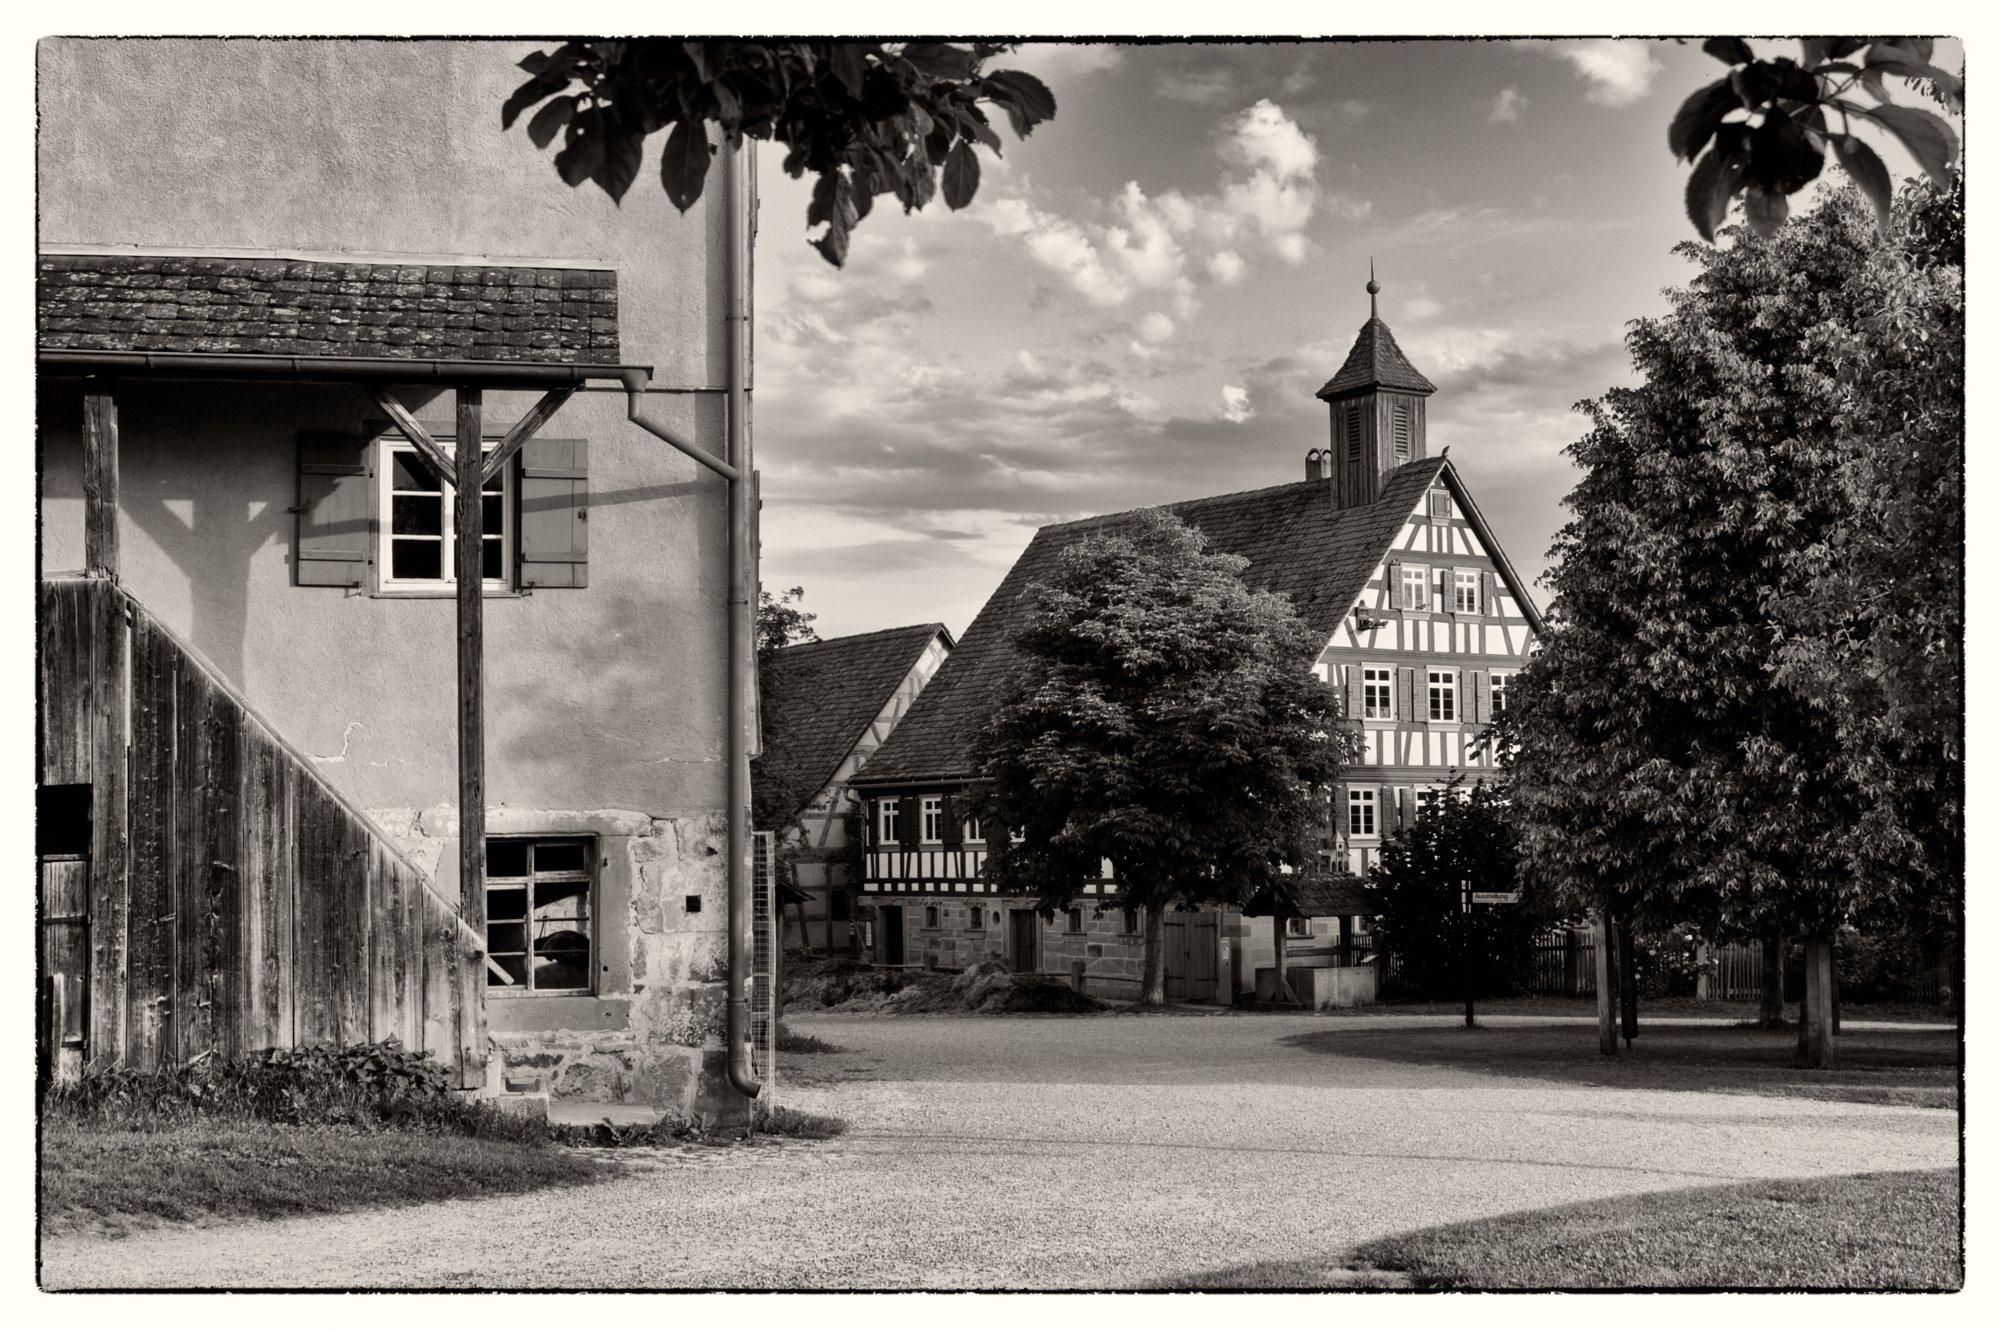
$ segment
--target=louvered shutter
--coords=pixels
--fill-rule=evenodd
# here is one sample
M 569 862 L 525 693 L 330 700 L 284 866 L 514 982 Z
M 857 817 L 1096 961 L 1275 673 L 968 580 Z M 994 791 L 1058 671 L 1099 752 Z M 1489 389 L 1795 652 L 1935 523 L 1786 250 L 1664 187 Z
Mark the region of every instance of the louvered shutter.
M 1455 607 L 1455 599 L 1453 593 L 1453 570 L 1447 567 L 1436 568 L 1434 578 L 1436 599 L 1435 604 L 1439 612 L 1452 611 Z
M 1489 724 L 1493 719 L 1490 675 L 1482 670 L 1474 675 L 1474 686 L 1476 695 L 1477 713 L 1476 719 Z
M 373 518 L 372 489 L 366 461 L 367 440 L 355 435 L 308 433 L 299 435 L 297 453 L 297 497 L 293 565 L 295 585 L 357 587 L 366 584 Z
M 1364 667 L 1356 663 L 1346 667 L 1346 714 L 1349 719 L 1361 719 L 1364 714 L 1364 700 L 1363 696 L 1364 676 Z
M 1495 577 L 1492 571 L 1483 571 L 1481 575 L 1481 610 L 1485 615 L 1493 616 L 1498 614 L 1497 599 L 1495 592 Z
M 587 586 L 587 441 L 578 439 L 531 439 L 520 451 L 518 584 L 524 588 L 582 588 Z
M 920 842 L 920 802 L 917 796 L 903 796 L 898 803 L 898 843 L 905 848 L 913 848 Z
M 1397 680 L 1397 709 L 1395 718 L 1401 721 L 1410 721 L 1420 718 L 1414 703 L 1414 680 L 1415 670 L 1410 667 L 1401 667 L 1396 670 Z
M 1401 585 L 1401 561 L 1391 560 L 1386 565 L 1386 606 L 1391 609 L 1407 607 L 1403 604 Z

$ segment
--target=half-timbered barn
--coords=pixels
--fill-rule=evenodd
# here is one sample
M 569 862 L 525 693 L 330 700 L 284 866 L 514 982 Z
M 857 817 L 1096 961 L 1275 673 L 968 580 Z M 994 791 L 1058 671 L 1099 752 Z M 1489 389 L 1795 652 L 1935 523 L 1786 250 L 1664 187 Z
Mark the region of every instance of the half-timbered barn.
M 942 623 L 928 623 L 794 645 L 775 651 L 759 672 L 762 749 L 752 769 L 761 793 L 757 803 L 777 838 L 779 857 L 791 865 L 792 884 L 802 897 L 796 924 L 786 924 L 785 940 L 818 951 L 848 953 L 855 943 L 853 897 L 860 883 L 855 863 L 860 852 L 861 807 L 849 784 L 902 719 L 952 649 L 953 639 Z
M 755 585 L 747 453 L 749 171 L 725 152 L 699 205 L 682 218 L 658 190 L 634 189 L 620 208 L 597 189 L 566 189 L 530 139 L 495 127 L 532 43 L 45 39 L 39 46 L 40 825 L 45 1063 L 54 1074 L 288 1045 L 398 1039 L 445 1059 L 465 1088 L 679 1112 L 738 1112 L 758 1084 L 748 1056 L 747 921 L 750 611 Z
M 1365 742 L 1364 756 L 1332 794 L 1325 867 L 1360 876 L 1377 860 L 1384 837 L 1411 819 L 1423 795 L 1462 771 L 1475 777 L 1493 762 L 1477 739 L 1505 705 L 1508 681 L 1525 661 L 1542 623 L 1531 599 L 1450 459 L 1429 450 L 1425 417 L 1435 386 L 1410 364 L 1373 308 L 1339 371 L 1317 392 L 1329 411 L 1329 444 L 1306 451 L 1303 478 L 1262 489 L 1167 504 L 1165 509 L 1206 534 L 1212 548 L 1248 558 L 1247 583 L 1288 596 L 1323 647 L 1306 666 L 1339 691 Z M 1037 533 L 904 721 L 853 783 L 870 808 L 863 908 L 873 914 L 876 963 L 954 968 L 996 955 L 1017 969 L 1066 975 L 1110 996 L 1136 992 L 1142 940 L 1137 912 L 1119 905 L 1115 865 L 1108 863 L 1065 914 L 1044 918 L 1029 900 L 999 896 L 983 872 L 987 829 L 958 816 L 952 800 L 974 777 L 971 737 L 997 701 L 1016 662 L 1012 642 L 1029 613 L 1028 589 L 1050 573 L 1063 550 L 1091 533 L 1114 530 L 1133 515 L 1121 513 L 1044 527 Z M 1168 915 L 1168 995 L 1221 1001 L 1258 989 L 1258 967 L 1275 965 L 1271 927 L 1228 910 Z M 1366 954 L 1368 919 L 1360 895 L 1343 891 L 1340 904 L 1289 910 L 1286 967 L 1339 967 Z

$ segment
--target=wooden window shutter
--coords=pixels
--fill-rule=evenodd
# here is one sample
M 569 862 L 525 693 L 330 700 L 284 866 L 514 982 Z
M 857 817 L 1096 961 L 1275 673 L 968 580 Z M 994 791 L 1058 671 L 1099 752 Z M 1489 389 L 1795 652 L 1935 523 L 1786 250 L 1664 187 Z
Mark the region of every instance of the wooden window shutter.
M 292 559 L 295 585 L 358 587 L 366 583 L 373 522 L 373 497 L 365 455 L 368 442 L 360 436 L 325 433 L 304 433 L 298 437 L 294 548 Z
M 1402 566 L 1400 560 L 1390 560 L 1386 565 L 1386 588 L 1387 592 L 1386 605 L 1391 609 L 1404 607 L 1402 595 L 1401 574 Z
M 1455 609 L 1455 601 L 1453 582 L 1453 570 L 1447 567 L 1435 568 L 1435 604 L 1439 612 L 1447 612 Z
M 921 832 L 920 822 L 921 806 L 919 797 L 907 794 L 899 799 L 898 820 L 898 844 L 905 848 L 912 848 L 919 843 Z
M 1476 720 L 1489 723 L 1493 720 L 1490 675 L 1482 670 L 1474 675 L 1477 711 Z
M 953 795 L 946 795 L 942 800 L 941 808 L 943 821 L 941 832 L 941 841 L 947 848 L 959 848 L 963 842 L 963 835 L 961 799 Z
M 1363 688 L 1364 684 L 1364 669 L 1361 664 L 1347 666 L 1346 693 L 1346 716 L 1351 719 L 1358 719 L 1364 716 Z
M 518 491 L 519 519 L 518 584 L 524 588 L 582 588 L 587 586 L 587 441 L 578 439 L 531 439 L 521 448 Z
M 1404 721 L 1418 719 L 1418 713 L 1413 700 L 1415 670 L 1411 667 L 1401 667 L 1396 670 L 1397 678 L 1396 719 Z
M 1494 574 L 1490 571 L 1483 571 L 1481 575 L 1481 611 L 1489 617 L 1498 613 Z

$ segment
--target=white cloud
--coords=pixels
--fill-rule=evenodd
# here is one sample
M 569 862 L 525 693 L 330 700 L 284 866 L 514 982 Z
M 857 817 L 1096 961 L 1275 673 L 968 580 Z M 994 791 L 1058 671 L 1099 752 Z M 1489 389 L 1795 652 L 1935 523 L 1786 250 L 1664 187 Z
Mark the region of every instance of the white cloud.
M 1442 307 L 1437 301 L 1426 296 L 1418 296 L 1403 303 L 1402 313 L 1412 319 L 1426 319 L 1442 311 Z
M 1226 159 L 1232 159 L 1259 171 L 1267 170 L 1281 179 L 1310 181 L 1318 159 L 1316 144 L 1279 107 L 1266 98 L 1245 111 L 1237 122 L 1230 140 L 1223 150 Z
M 1374 108 L 1374 103 L 1357 98 L 1343 100 L 1337 103 L 1334 108 L 1340 115 L 1351 120 L 1359 120 L 1365 118 Z
M 1155 311 L 1145 315 L 1138 325 L 1138 332 L 1145 341 L 1155 344 L 1163 342 L 1173 335 L 1175 325 L 1172 319 L 1162 312 Z
M 1507 87 L 1499 93 L 1488 115 L 1488 123 L 1514 123 L 1519 121 L 1522 109 L 1526 106 L 1526 98 L 1521 95 L 1516 87 Z
M 1244 275 L 1245 265 L 1241 257 L 1231 250 L 1221 250 L 1209 256 L 1206 263 L 1208 275 L 1220 285 L 1229 286 L 1238 283 Z
M 1154 91 L 1159 97 L 1203 105 L 1221 105 L 1235 99 L 1237 85 L 1234 71 L 1225 66 L 1201 71 L 1178 69 L 1163 70 L 1156 78 Z
M 1119 69 L 1124 64 L 1124 51 L 1116 46 L 1084 43 L 1032 43 L 1022 45 L 1014 52 L 997 57 L 988 64 L 991 69 L 1018 68 L 1035 74 L 1053 87 L 1059 81 L 1072 81 L 1089 74 Z
M 1588 99 L 1601 105 L 1622 106 L 1636 102 L 1649 91 L 1652 81 L 1664 68 L 1644 41 L 1597 38 L 1583 41 L 1545 44 L 1542 48 L 1571 65 L 1577 74 L 1589 84 Z
M 1221 413 L 1222 418 L 1232 423 L 1241 423 L 1246 420 L 1253 414 L 1247 390 L 1239 386 L 1224 385 L 1221 390 L 1223 405 Z

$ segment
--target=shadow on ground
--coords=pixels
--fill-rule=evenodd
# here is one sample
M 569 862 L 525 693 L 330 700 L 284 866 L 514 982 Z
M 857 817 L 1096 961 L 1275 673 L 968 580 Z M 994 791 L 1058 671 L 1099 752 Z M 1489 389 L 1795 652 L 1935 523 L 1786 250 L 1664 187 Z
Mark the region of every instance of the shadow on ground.
M 1639 1039 L 1612 1058 L 1599 1053 L 1595 1028 L 1573 1024 L 1461 1027 L 1341 1027 L 1285 1038 L 1284 1045 L 1322 1054 L 1446 1068 L 1472 1073 L 1602 1087 L 1736 1093 L 1947 1109 L 1957 1107 L 1960 1050 L 1955 1030 L 1879 1029 L 1846 1032 L 1835 1038 L 1835 1066 L 1814 1072 L 1793 1067 L 1796 1033 L 1746 1027 L 1642 1024 Z

